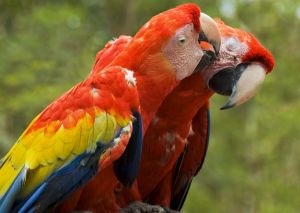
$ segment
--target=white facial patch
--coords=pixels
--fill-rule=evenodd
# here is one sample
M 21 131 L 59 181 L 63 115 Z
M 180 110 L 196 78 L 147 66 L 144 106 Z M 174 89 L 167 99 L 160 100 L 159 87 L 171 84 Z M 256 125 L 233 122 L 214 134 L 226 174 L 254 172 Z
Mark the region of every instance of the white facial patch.
M 168 42 L 163 48 L 162 51 L 173 67 L 176 73 L 176 79 L 181 80 L 191 75 L 200 61 L 203 55 L 203 52 L 198 42 L 199 34 L 195 30 L 193 24 L 188 24 L 177 30 L 175 34 Z
M 225 38 L 222 44 L 226 50 L 226 51 L 231 52 L 237 55 L 244 55 L 247 51 L 248 53 L 248 48 L 247 44 L 240 41 L 233 37 L 227 37 L 229 38 Z

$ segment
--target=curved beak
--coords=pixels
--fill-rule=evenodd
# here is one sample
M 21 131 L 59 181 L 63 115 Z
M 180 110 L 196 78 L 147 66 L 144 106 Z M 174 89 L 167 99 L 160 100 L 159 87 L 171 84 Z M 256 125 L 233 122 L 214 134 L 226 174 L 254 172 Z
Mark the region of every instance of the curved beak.
M 209 16 L 204 13 L 200 13 L 200 19 L 201 29 L 198 40 L 202 50 L 203 50 L 204 54 L 201 60 L 197 66 L 195 70 L 200 71 L 210 64 L 216 59 L 220 49 L 221 41 L 221 36 L 217 23 Z
M 201 30 L 199 37 L 199 42 L 204 41 L 205 41 L 211 44 L 213 47 L 216 55 L 218 55 L 220 49 L 221 41 L 221 35 L 217 24 L 214 19 L 213 19 L 209 16 L 206 14 L 201 12 L 200 16 L 200 20 Z
M 220 71 L 211 78 L 208 83 L 210 88 L 214 91 L 222 95 L 230 96 L 227 102 L 220 110 L 227 109 L 240 105 L 245 102 L 249 100 L 250 98 L 254 96 L 257 90 L 264 80 L 266 73 L 266 69 L 261 64 L 255 63 L 243 63 L 234 68 L 226 68 Z

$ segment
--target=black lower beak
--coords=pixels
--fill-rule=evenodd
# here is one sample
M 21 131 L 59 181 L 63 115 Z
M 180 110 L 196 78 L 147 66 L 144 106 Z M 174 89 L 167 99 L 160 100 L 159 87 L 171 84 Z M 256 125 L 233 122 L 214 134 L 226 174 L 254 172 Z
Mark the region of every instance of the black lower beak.
M 241 64 L 236 67 L 229 67 L 224 69 L 220 71 L 216 74 L 210 79 L 208 84 L 210 89 L 219 94 L 226 96 L 230 96 L 232 93 L 237 82 L 245 69 L 247 68 L 248 64 L 244 63 L 246 64 Z
M 203 54 L 202 58 L 198 64 L 195 70 L 197 72 L 202 70 L 207 66 L 211 64 L 216 58 L 217 57 L 215 53 L 216 52 L 210 51 L 204 51 L 204 56 Z

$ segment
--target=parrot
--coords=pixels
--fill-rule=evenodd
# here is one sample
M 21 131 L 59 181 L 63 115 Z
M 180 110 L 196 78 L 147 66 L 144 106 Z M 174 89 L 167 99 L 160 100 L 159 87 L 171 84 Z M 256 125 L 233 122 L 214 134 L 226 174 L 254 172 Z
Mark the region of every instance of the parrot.
M 219 51 L 225 54 L 220 57 L 225 59 L 223 62 L 224 68 L 216 74 L 212 73 L 206 75 L 206 79 L 210 78 L 208 86 L 214 91 L 220 94 L 230 96 L 227 102 L 221 109 L 227 109 L 242 104 L 247 101 L 255 94 L 255 90 L 261 85 L 266 75 L 273 71 L 275 64 L 275 59 L 269 50 L 262 46 L 256 38 L 251 34 L 241 30 L 232 28 L 226 25 L 222 20 L 218 19 L 217 22 L 222 35 L 222 39 L 224 51 Z M 209 103 L 207 102 L 204 107 L 200 108 L 192 120 L 191 131 L 187 139 L 187 146 L 177 162 L 177 167 L 173 169 L 173 174 L 176 178 L 174 179 L 171 195 L 171 208 L 177 210 L 181 210 L 185 200 L 193 178 L 200 170 L 203 164 L 206 153 L 209 140 Z M 217 62 L 211 65 L 211 69 L 219 70 L 220 68 Z M 230 64 L 229 58 L 225 60 L 226 56 L 234 58 Z M 226 82 L 220 86 L 219 81 Z M 207 74 L 210 68 L 206 69 Z
M 145 134 L 143 141 L 143 148 L 141 166 L 137 179 L 139 190 L 142 200 L 152 204 L 169 207 L 174 210 L 181 210 L 193 178 L 199 171 L 203 165 L 209 142 L 210 123 L 209 104 L 209 99 L 215 92 L 222 95 L 229 96 L 229 99 L 221 109 L 227 109 L 242 104 L 251 98 L 262 83 L 266 75 L 273 70 L 275 61 L 270 51 L 260 44 L 258 40 L 250 33 L 229 26 L 219 19 L 216 20 L 221 34 L 221 47 L 218 58 L 215 60 L 200 73 L 202 75 L 193 75 L 185 79 L 169 94 L 160 107 L 153 119 Z
M 114 196 L 114 190 L 113 193 L 110 197 L 109 189 L 114 189 L 117 179 L 115 175 L 115 165 L 111 165 L 111 167 L 106 169 L 102 170 L 98 176 L 102 177 L 102 180 L 111 180 L 109 181 L 103 181 L 100 186 L 98 182 L 97 185 L 92 187 L 98 189 L 96 190 L 91 189 L 91 193 L 103 192 L 103 193 L 100 199 L 104 200 L 108 200 L 108 205 L 93 207 L 94 209 L 87 207 L 92 200 L 88 200 L 79 204 L 79 200 L 82 195 L 82 189 L 74 192 L 72 196 L 61 204 L 55 209 L 55 212 L 67 212 L 73 210 L 77 210 L 89 208 L 89 210 L 93 210 L 95 212 L 101 212 L 111 210 L 108 212 L 118 212 L 118 207 L 111 205 L 111 197 Z M 120 37 L 109 42 L 105 45 L 104 49 L 97 53 L 94 68 L 101 69 L 108 65 L 111 61 L 125 50 L 127 49 L 133 38 L 129 36 L 120 36 Z M 215 21 L 206 14 L 201 12 L 200 17 L 200 21 L 201 31 L 197 42 L 203 40 L 207 41 L 213 48 L 217 53 L 220 48 L 220 43 L 221 37 Z M 147 102 L 143 108 L 141 106 L 143 125 L 143 129 L 146 129 L 147 124 L 150 120 L 147 119 L 143 111 L 149 103 L 149 99 L 145 99 Z M 158 72 L 162 66 L 155 61 L 149 61 L 149 66 L 153 68 L 157 66 Z M 206 64 L 206 60 L 202 60 L 197 66 L 201 65 Z M 143 26 L 148 28 L 151 23 L 150 21 Z M 144 84 L 140 79 L 137 84 L 139 85 Z M 203 59 L 207 55 L 204 51 Z M 138 85 L 138 91 L 140 92 L 140 89 Z M 182 39 L 182 36 L 177 38 Z M 106 194 L 104 199 L 103 194 Z M 191 63 L 188 60 L 187 63 Z M 146 84 L 150 84 L 147 81 Z M 93 179 L 92 182 L 96 182 Z M 77 208 L 75 207 L 77 204 Z
M 57 99 L 36 116 L 6 155 L 0 160 L 0 212 L 43 212 L 52 208 L 72 193 L 92 179 L 100 171 L 112 166 L 116 177 L 125 186 L 132 185 L 137 174 L 141 155 L 143 134 L 163 100 L 183 79 L 194 73 L 204 54 L 198 42 L 203 38 L 214 41 L 214 47 L 218 48 L 220 38 L 216 37 L 218 30 L 216 23 L 211 19 L 205 19 L 203 23 L 200 18 L 200 9 L 197 5 L 189 3 L 181 5 L 161 13 L 152 18 L 140 29 L 123 50 L 104 66 L 94 66 L 87 78 L 73 87 Z
M 107 212 L 112 206 L 125 207 L 134 201 L 141 201 L 170 208 L 176 210 L 181 210 L 193 178 L 199 171 L 203 165 L 209 142 L 210 121 L 209 108 L 209 99 L 214 93 L 229 96 L 229 100 L 221 109 L 226 109 L 244 103 L 254 95 L 256 90 L 263 81 L 265 75 L 273 70 L 275 61 L 271 53 L 251 34 L 242 30 L 230 27 L 219 19 L 216 19 L 222 38 L 221 47 L 218 57 L 214 56 L 210 59 L 212 63 L 203 70 L 184 79 L 165 99 L 147 129 L 143 139 L 142 158 L 137 180 L 131 189 L 127 189 L 121 184 L 109 186 L 105 189 L 99 188 L 102 179 L 112 179 L 112 174 L 108 170 L 99 172 L 93 181 L 86 185 L 76 199 L 77 206 L 75 210 L 91 210 L 95 212 Z M 107 55 L 115 55 L 128 45 L 132 38 L 128 36 L 121 36 L 116 40 L 107 44 L 104 49 L 98 53 L 96 63 L 103 63 L 101 57 L 108 59 Z M 100 195 L 106 193 L 107 188 L 117 186 L 109 191 L 115 192 L 115 196 L 104 200 Z M 210 50 L 214 53 L 212 45 L 202 49 Z M 201 41 L 199 46 L 206 46 L 207 42 Z M 141 206 L 143 211 L 147 211 L 147 206 Z M 150 206 L 149 212 L 156 208 Z M 136 204 L 132 210 L 136 210 Z

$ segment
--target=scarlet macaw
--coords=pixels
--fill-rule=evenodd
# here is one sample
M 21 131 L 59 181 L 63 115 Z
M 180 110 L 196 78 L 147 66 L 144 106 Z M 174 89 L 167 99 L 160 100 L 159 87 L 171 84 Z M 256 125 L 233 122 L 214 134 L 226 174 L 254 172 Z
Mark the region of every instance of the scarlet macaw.
M 108 170 L 100 172 L 95 179 L 86 186 L 77 198 L 77 210 L 107 211 L 112 206 L 125 206 L 135 200 L 139 200 L 180 210 L 193 178 L 201 168 L 207 151 L 209 132 L 209 99 L 213 94 L 213 90 L 226 95 L 231 95 L 229 105 L 240 104 L 252 96 L 255 90 L 262 79 L 258 74 L 270 73 L 273 68 L 274 59 L 268 50 L 261 45 L 253 35 L 238 29 L 231 28 L 219 20 L 218 24 L 222 38 L 222 43 L 218 59 L 200 74 L 195 74 L 183 80 L 176 88 L 164 101 L 157 112 L 145 134 L 141 168 L 138 175 L 138 183 L 129 191 L 120 184 L 113 188 L 115 184 L 103 189 L 98 187 L 101 180 L 114 178 Z M 97 56 L 112 55 L 126 47 L 132 37 L 122 36 L 118 39 L 104 48 Z M 111 195 L 106 201 L 100 196 L 110 190 L 115 194 L 114 199 Z M 251 84 L 246 87 L 241 87 L 247 78 Z M 96 63 L 102 63 L 99 56 Z M 236 74 L 236 78 L 231 78 Z
M 144 137 L 141 167 L 139 171 L 137 180 L 142 199 L 152 204 L 170 207 L 175 210 L 181 209 L 193 178 L 202 167 L 207 149 L 209 138 L 209 128 L 210 124 L 209 113 L 209 99 L 214 91 L 220 94 L 230 96 L 228 102 L 221 108 L 223 109 L 232 107 L 243 103 L 253 96 L 257 88 L 262 82 L 266 74 L 272 71 L 274 64 L 274 59 L 270 52 L 264 47 L 259 42 L 254 36 L 241 30 L 232 28 L 226 25 L 220 20 L 217 21 L 220 30 L 222 40 L 219 55 L 219 59 L 215 61 L 201 72 L 203 76 L 197 75 L 191 76 L 182 81 L 178 87 L 166 98 L 153 119 Z
M 95 66 L 87 79 L 75 86 L 51 104 L 34 119 L 12 148 L 0 162 L 0 212 L 10 212 L 45 211 L 55 205 L 73 191 L 91 179 L 98 172 L 98 160 L 101 170 L 113 165 L 115 174 L 124 185 L 131 185 L 137 173 L 141 151 L 142 121 L 144 130 L 148 125 L 163 99 L 183 79 L 192 74 L 204 54 L 198 44 L 200 29 L 200 10 L 195 4 L 185 4 L 155 16 L 145 25 L 141 29 L 130 42 L 125 50 L 120 53 L 105 69 Z M 218 29 L 210 19 L 204 23 L 203 27 L 213 31 Z

